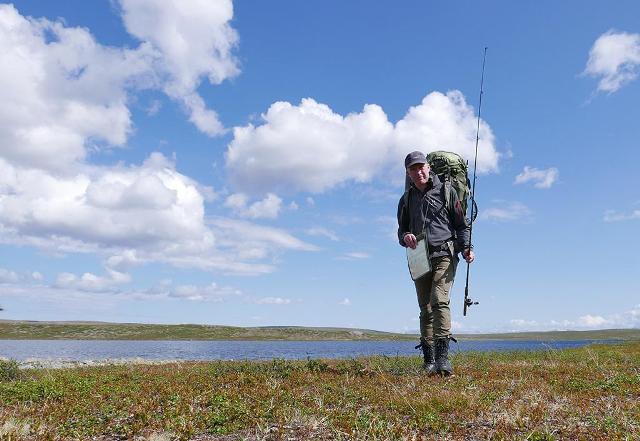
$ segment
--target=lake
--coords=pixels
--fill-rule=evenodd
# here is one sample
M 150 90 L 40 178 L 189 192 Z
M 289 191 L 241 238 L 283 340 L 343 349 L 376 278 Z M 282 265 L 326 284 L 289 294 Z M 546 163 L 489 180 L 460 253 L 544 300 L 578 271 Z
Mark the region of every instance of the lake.
M 121 359 L 168 360 L 267 360 L 276 358 L 289 359 L 328 358 L 349 358 L 374 355 L 400 356 L 418 355 L 419 351 L 413 348 L 418 342 L 406 341 L 152 341 L 100 340 L 0 340 L 0 357 L 14 359 L 20 361 L 41 360 L 90 361 Z M 495 340 L 497 341 L 465 341 L 457 343 L 451 342 L 451 352 L 482 351 L 551 350 L 580 347 L 594 342 L 611 343 L 616 340 L 569 340 L 545 342 L 531 341 Z

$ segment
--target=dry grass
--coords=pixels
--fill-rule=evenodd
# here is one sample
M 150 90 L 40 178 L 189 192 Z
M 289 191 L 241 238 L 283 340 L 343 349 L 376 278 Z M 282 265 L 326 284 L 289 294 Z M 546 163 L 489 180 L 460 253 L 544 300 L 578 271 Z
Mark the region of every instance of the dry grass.
M 427 439 L 460 440 L 487 439 L 570 440 L 638 440 L 640 434 L 640 342 L 596 347 L 560 351 L 497 353 L 467 353 L 454 356 L 456 375 L 451 378 L 431 378 L 423 375 L 418 357 L 374 357 L 349 360 L 177 363 L 163 365 L 107 366 L 67 369 L 22 371 L 19 378 L 0 383 L 0 425 L 12 438 L 2 435 L 0 439 L 155 440 L 282 440 L 313 439 L 420 440 Z

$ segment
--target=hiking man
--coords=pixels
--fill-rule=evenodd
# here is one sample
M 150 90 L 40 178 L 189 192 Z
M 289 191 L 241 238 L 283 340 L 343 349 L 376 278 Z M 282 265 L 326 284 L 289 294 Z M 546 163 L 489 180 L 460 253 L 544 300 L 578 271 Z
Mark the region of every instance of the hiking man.
M 470 242 L 470 222 L 466 217 L 456 191 L 442 182 L 436 174 L 432 172 L 424 154 L 418 150 L 408 154 L 405 159 L 405 168 L 411 182 L 406 194 L 399 201 L 397 214 L 398 224 L 398 237 L 400 245 L 414 249 L 417 245 L 417 235 L 426 234 L 431 272 L 414 281 L 420 310 L 420 340 L 424 358 L 424 367 L 430 375 L 438 374 L 451 375 L 452 367 L 448 358 L 449 342 L 451 335 L 451 321 L 449 292 L 452 286 L 458 261 L 458 253 L 462 252 L 464 259 L 469 263 L 473 262 L 474 254 Z M 449 196 L 444 195 L 448 190 Z

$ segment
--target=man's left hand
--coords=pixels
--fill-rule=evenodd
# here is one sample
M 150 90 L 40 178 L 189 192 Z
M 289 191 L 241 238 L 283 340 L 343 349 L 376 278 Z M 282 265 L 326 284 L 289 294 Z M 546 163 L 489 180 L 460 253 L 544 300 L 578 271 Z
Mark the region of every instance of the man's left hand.
M 471 263 L 474 261 L 475 257 L 473 250 L 469 249 L 465 249 L 463 253 L 463 256 L 465 260 L 467 263 Z

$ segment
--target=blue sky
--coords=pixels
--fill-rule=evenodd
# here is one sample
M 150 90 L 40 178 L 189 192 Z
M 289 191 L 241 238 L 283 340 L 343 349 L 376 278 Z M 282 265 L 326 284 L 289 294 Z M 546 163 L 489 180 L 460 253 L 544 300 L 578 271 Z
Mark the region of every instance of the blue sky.
M 266 2 L 113 0 L 44 2 L 26 0 L 0 6 L 0 295 L 4 319 L 223 324 L 245 326 L 279 325 L 340 326 L 406 332 L 418 329 L 418 308 L 403 249 L 395 242 L 395 210 L 404 182 L 402 160 L 410 150 L 455 150 L 472 162 L 483 47 L 488 47 L 478 162 L 477 198 L 480 210 L 473 237 L 478 260 L 471 267 L 471 296 L 482 303 L 461 317 L 465 267 L 461 265 L 452 294 L 454 332 L 639 327 L 640 293 L 638 289 L 640 198 L 636 183 L 640 86 L 640 6 L 635 2 L 459 2 L 447 4 L 433 2 L 295 1 Z

